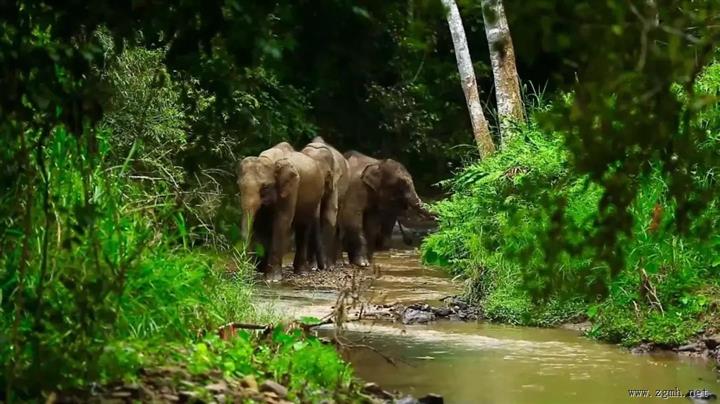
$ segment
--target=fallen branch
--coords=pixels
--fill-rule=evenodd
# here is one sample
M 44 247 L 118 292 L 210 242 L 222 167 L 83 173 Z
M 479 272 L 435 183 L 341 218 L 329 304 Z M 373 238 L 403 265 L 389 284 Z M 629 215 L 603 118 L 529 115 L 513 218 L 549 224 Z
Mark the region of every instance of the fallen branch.
M 642 293 L 648 300 L 651 306 L 657 307 L 664 316 L 664 310 L 661 302 L 658 296 L 657 291 L 655 287 L 652 283 L 647 273 L 644 268 L 640 268 L 640 272 L 642 279 L 642 284 L 643 288 Z
M 337 335 L 333 339 L 336 345 L 342 349 L 367 349 L 375 353 L 384 359 L 385 361 L 394 366 L 398 366 L 397 365 L 396 361 L 391 357 L 383 353 L 377 349 L 369 345 L 363 344 L 353 344 L 346 342 L 341 341 L 341 337 Z
M 250 330 L 261 330 L 265 333 L 274 328 L 272 324 L 262 325 L 256 324 L 242 323 L 236 322 L 232 322 L 221 326 L 217 328 L 217 333 L 220 338 L 224 340 L 229 340 L 237 335 L 237 330 L 243 329 Z

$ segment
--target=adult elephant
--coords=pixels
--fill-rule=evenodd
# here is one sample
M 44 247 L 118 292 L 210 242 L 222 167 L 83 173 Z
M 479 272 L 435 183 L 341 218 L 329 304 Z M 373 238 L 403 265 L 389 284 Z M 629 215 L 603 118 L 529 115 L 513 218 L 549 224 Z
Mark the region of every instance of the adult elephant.
M 433 216 L 424 207 L 415 190 L 413 180 L 410 174 L 402 164 L 392 159 L 376 159 L 355 151 L 350 151 L 344 154 L 350 168 L 350 178 L 348 190 L 346 194 L 340 220 L 344 235 L 344 244 L 350 263 L 363 267 L 368 266 L 371 260 L 383 227 L 383 221 L 388 212 L 401 212 L 411 209 L 426 217 Z
M 320 223 L 320 237 L 322 241 L 322 251 L 316 250 L 312 244 L 307 256 L 310 260 L 315 259 L 319 269 L 335 266 L 338 257 L 340 236 L 337 221 L 349 183 L 349 165 L 344 156 L 321 137 L 317 135 L 301 152 L 317 160 L 323 169 L 330 172 L 330 181 L 327 185 L 321 202 Z M 324 257 L 320 252 L 327 253 Z
M 281 279 L 282 257 L 287 250 L 291 229 L 295 231 L 296 251 L 293 267 L 296 272 L 301 272 L 307 269 L 306 253 L 312 228 L 319 225 L 320 202 L 324 191 L 327 175 L 313 158 L 296 151 L 285 141 L 263 152 L 257 157 L 245 157 L 238 166 L 238 179 L 242 213 L 241 232 L 248 245 L 257 244 L 262 246 L 263 252 L 258 263 L 259 268 L 268 280 L 276 281 Z M 320 240 L 313 240 L 314 244 Z

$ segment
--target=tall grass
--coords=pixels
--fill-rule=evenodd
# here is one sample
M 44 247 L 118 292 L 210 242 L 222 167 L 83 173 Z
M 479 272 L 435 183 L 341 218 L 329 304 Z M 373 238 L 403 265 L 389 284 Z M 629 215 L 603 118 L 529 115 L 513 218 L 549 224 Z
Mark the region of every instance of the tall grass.
M 3 337 L 7 342 L 0 351 L 3 364 L 2 376 L 20 396 L 31 397 L 42 388 L 80 386 L 86 381 L 101 378 L 108 360 L 105 347 L 123 339 L 138 339 L 176 341 L 189 339 L 224 322 L 252 317 L 250 282 L 245 273 L 250 267 L 243 262 L 228 265 L 233 255 L 222 257 L 190 250 L 183 241 L 182 213 L 175 205 L 168 184 L 143 184 L 121 169 L 108 169 L 104 161 L 107 145 L 104 136 L 96 136 L 98 154 L 88 153 L 86 138 L 72 135 L 59 126 L 43 139 L 41 134 L 28 133 L 28 141 L 45 141 L 44 147 L 33 157 L 25 150 L 15 150 L 19 155 L 31 158 L 30 166 L 36 172 L 24 189 L 42 191 L 3 195 L 3 204 L 15 195 L 21 215 L 4 217 L 0 242 L 4 247 L 0 255 L 1 319 Z M 233 278 L 228 277 L 228 267 L 239 268 Z

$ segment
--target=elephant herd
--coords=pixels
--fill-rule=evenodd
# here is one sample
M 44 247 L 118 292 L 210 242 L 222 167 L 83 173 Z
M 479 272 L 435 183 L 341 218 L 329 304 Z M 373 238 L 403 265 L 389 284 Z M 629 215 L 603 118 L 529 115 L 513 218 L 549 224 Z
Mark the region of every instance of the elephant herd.
M 351 150 L 343 155 L 319 136 L 298 152 L 288 142 L 282 142 L 256 156 L 246 157 L 238 164 L 237 177 L 242 213 L 241 233 L 249 245 L 260 251 L 257 264 L 267 280 L 276 281 L 281 279 L 282 258 L 289 248 L 289 241 L 294 231 L 296 245 L 293 266 L 295 272 L 304 272 L 314 265 L 320 270 L 333 268 L 346 250 L 350 264 L 364 267 L 369 265 L 374 252 L 391 232 L 398 216 L 412 209 L 421 216 L 431 216 L 416 193 L 411 175 L 402 164 L 391 159 L 376 159 Z

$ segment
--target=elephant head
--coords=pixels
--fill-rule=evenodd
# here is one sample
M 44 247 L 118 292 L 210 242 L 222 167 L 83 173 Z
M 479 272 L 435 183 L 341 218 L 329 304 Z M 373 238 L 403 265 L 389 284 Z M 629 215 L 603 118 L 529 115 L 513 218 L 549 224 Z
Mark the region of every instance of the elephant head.
M 294 166 L 286 159 L 274 160 L 264 156 L 259 157 L 247 157 L 241 161 L 238 167 L 237 183 L 239 188 L 242 213 L 241 233 L 245 242 L 249 241 L 250 232 L 254 218 L 261 206 L 273 206 L 281 199 L 287 198 L 291 192 L 291 183 L 298 178 L 298 173 Z
M 362 180 L 373 192 L 376 197 L 379 204 L 387 209 L 402 211 L 409 209 L 413 209 L 419 214 L 426 217 L 432 217 L 432 214 L 425 209 L 422 202 L 415 191 L 413 179 L 405 167 L 400 163 L 391 159 L 384 159 L 376 163 L 368 165 L 362 172 Z

